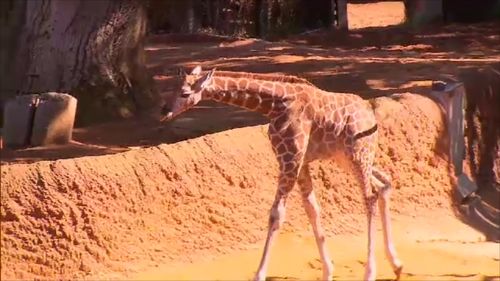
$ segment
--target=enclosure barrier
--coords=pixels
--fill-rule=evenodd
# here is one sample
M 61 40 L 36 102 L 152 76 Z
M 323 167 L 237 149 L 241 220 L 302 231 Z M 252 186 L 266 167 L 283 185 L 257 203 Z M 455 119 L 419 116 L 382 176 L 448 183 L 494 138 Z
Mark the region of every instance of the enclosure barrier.
M 500 211 L 497 206 L 492 205 L 491 201 L 495 201 L 492 197 L 500 195 L 500 191 L 498 188 L 492 189 L 492 193 L 483 198 L 479 188 L 485 189 L 484 182 L 478 181 L 478 171 L 472 171 L 473 181 L 463 171 L 463 162 L 466 158 L 465 131 L 465 114 L 466 103 L 478 103 L 473 99 L 481 99 L 483 95 L 489 95 L 487 102 L 495 102 L 495 96 L 500 94 L 493 84 L 498 83 L 500 74 L 495 68 L 488 68 L 487 74 L 473 70 L 480 75 L 486 77 L 488 75 L 496 75 L 491 81 L 469 80 L 462 82 L 451 76 L 444 76 L 440 81 L 433 81 L 432 88 L 430 92 L 430 96 L 435 99 L 442 109 L 446 119 L 446 124 L 449 137 L 449 161 L 453 164 L 454 170 L 454 175 L 457 179 L 456 188 L 460 197 L 462 206 L 461 210 L 471 225 L 480 230 L 487 235 L 488 239 L 494 241 L 500 241 Z M 476 86 L 472 86 L 466 83 L 476 83 L 485 82 L 488 89 L 487 93 Z M 488 161 L 483 156 L 482 154 L 480 161 Z M 470 74 L 464 71 L 461 79 L 465 79 L 463 75 Z M 472 146 L 470 138 L 467 146 Z M 464 83 L 468 86 L 467 91 Z M 486 119 L 482 122 L 488 122 Z M 467 124 L 469 127 L 473 124 Z M 493 118 L 489 116 L 485 118 Z M 493 164 L 492 169 L 495 169 Z
M 463 172 L 463 162 L 465 159 L 465 152 L 464 117 L 465 90 L 463 83 L 451 77 L 443 77 L 444 79 L 433 82 L 430 94 L 435 100 L 437 100 L 443 111 L 445 116 L 449 139 L 449 150 L 448 154 L 449 160 L 453 165 L 454 169 L 454 175 L 458 178 L 457 188 L 462 198 L 465 198 L 477 190 L 476 184 L 470 180 L 468 178 Z

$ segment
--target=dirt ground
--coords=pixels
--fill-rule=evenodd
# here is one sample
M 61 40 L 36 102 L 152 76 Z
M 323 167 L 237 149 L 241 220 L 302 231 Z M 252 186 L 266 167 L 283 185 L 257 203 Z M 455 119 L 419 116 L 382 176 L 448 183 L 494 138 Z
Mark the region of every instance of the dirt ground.
M 266 120 L 261 116 L 232 107 L 206 102 L 166 126 L 149 117 L 75 129 L 72 145 L 1 151 L 1 280 L 39 278 L 233 280 L 250 279 L 256 269 L 266 229 L 267 215 L 275 189 L 277 165 L 266 137 Z M 402 19 L 402 3 L 384 2 L 376 4 L 349 5 L 351 33 L 340 34 L 321 31 L 274 42 L 251 39 L 232 39 L 203 36 L 153 36 L 146 48 L 149 67 L 161 96 L 171 96 L 177 68 L 201 64 L 206 68 L 254 72 L 278 72 L 298 75 L 327 90 L 356 93 L 367 98 L 376 98 L 373 103 L 380 126 L 381 135 L 377 163 L 392 176 L 395 188 L 392 206 L 397 246 L 405 263 L 402 280 L 500 280 L 500 256 L 498 244 L 486 241 L 485 235 L 464 224 L 456 203 L 455 181 L 443 153 L 444 130 L 441 112 L 435 103 L 421 95 L 429 91 L 429 84 L 441 73 L 456 73 L 458 68 L 500 61 L 500 23 L 459 26 L 437 26 L 419 30 L 410 30 L 398 25 Z M 328 233 L 328 244 L 336 265 L 336 280 L 359 280 L 363 274 L 366 233 L 363 204 L 350 171 L 339 161 L 324 161 L 313 165 L 312 172 Z M 295 193 L 288 204 L 287 221 L 271 257 L 270 280 L 317 279 L 322 275 L 316 247 L 298 197 Z M 394 278 L 383 256 L 380 238 L 377 245 L 378 279 L 385 280 Z
M 455 218 L 443 214 L 440 220 L 440 227 L 438 231 L 433 223 L 428 223 L 433 219 L 427 213 L 417 218 L 399 215 L 394 220 L 396 241 L 400 255 L 405 264 L 405 270 L 402 280 L 498 280 L 498 244 L 483 241 L 480 234 L 458 222 Z M 162 266 L 133 276 L 132 279 L 150 280 L 248 280 L 252 278 L 262 253 L 261 245 L 255 245 L 245 250 L 222 256 L 203 262 L 178 264 L 174 266 Z M 280 235 L 274 248 L 269 272 L 270 280 L 317 280 L 322 276 L 321 266 L 313 234 L 304 232 L 287 233 Z M 361 280 L 364 272 L 365 248 L 366 239 L 365 235 L 342 234 L 328 237 L 328 247 L 335 265 L 334 279 L 339 280 Z M 394 275 L 388 262 L 384 257 L 382 235 L 379 228 L 377 251 L 378 280 L 393 280 Z

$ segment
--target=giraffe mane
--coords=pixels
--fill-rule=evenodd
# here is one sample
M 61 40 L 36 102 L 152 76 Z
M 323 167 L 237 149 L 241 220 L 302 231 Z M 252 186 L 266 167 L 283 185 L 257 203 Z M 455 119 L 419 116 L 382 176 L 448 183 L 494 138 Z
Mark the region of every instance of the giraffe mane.
M 270 73 L 253 73 L 245 72 L 223 71 L 219 71 L 215 71 L 215 76 L 227 77 L 236 78 L 247 78 L 251 79 L 269 81 L 273 81 L 297 84 L 304 84 L 309 86 L 316 87 L 316 86 L 306 79 L 291 75 L 278 74 Z

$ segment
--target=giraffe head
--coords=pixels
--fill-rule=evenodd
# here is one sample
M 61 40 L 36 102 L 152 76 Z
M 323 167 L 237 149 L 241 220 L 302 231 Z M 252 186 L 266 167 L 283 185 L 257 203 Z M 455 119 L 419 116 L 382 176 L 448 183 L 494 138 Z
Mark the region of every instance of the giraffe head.
M 180 71 L 179 76 L 181 83 L 179 83 L 180 88 L 174 90 L 174 97 L 172 102 L 164 105 L 161 112 L 162 116 L 161 121 L 168 121 L 185 111 L 196 105 L 202 98 L 202 93 L 212 82 L 212 78 L 215 71 L 215 68 L 203 74 L 201 66 L 196 66 L 191 73 L 187 74 L 182 70 Z

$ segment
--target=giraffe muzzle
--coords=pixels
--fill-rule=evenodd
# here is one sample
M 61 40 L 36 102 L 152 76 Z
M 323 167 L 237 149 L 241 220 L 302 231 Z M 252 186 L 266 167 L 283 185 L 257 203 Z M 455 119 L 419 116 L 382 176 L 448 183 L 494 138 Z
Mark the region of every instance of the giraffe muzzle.
M 165 122 L 171 120 L 173 117 L 173 113 L 171 112 L 166 113 L 168 114 L 162 114 L 162 116 L 160 120 L 161 122 Z
M 165 122 L 171 120 L 173 117 L 173 113 L 168 105 L 164 105 L 161 109 L 160 116 L 160 122 Z

